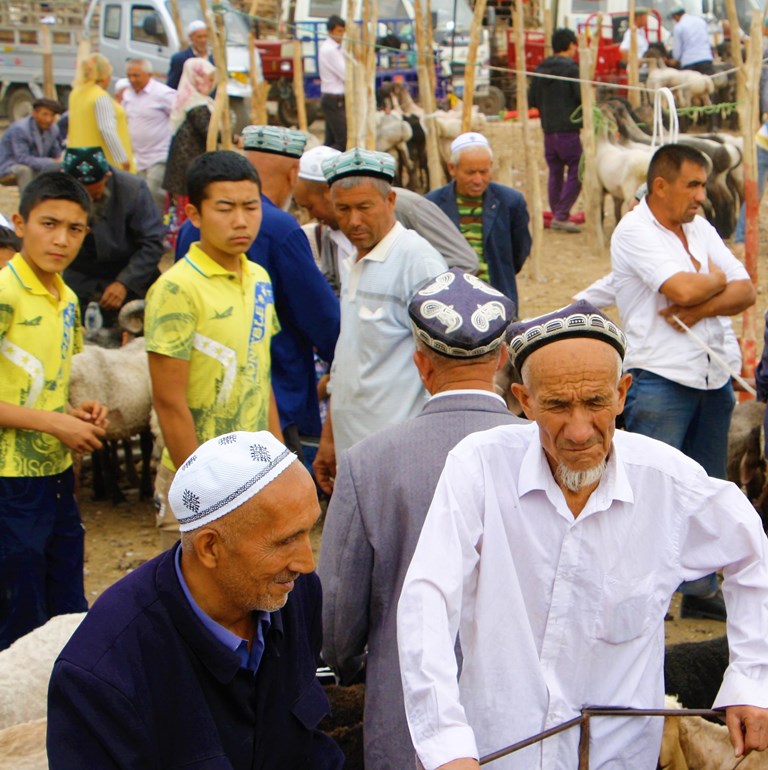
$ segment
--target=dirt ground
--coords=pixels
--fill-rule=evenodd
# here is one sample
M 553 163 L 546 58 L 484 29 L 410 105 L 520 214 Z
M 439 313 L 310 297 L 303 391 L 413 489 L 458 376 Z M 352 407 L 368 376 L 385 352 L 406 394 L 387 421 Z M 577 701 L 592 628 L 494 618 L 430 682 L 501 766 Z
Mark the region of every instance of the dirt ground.
M 154 511 L 152 501 L 139 501 L 136 489 L 127 491 L 128 502 L 115 506 L 109 503 L 92 501 L 88 490 L 82 489 L 80 499 L 86 534 L 86 591 L 89 601 L 93 602 L 105 588 L 159 552 L 159 539 L 154 528 Z M 530 260 L 518 278 L 521 312 L 526 317 L 546 312 L 568 304 L 573 294 L 610 270 L 609 255 L 589 252 L 586 234 L 569 234 L 544 230 L 540 278 L 535 278 Z M 725 624 L 714 621 L 679 620 L 679 597 L 675 597 L 670 610 L 674 618 L 666 623 L 668 642 L 698 641 L 725 633 Z M 10 218 L 18 204 L 17 188 L 0 187 L 0 212 Z M 762 315 L 765 308 L 765 274 L 760 278 L 760 293 L 757 304 L 760 323 L 758 330 L 758 353 L 761 349 Z M 764 204 L 761 219 L 761 253 L 765 253 L 765 244 L 768 239 L 768 221 Z M 607 214 L 608 234 L 612 223 L 612 215 Z M 319 528 L 314 541 L 319 549 Z M 6 127 L 7 122 L 0 122 L 0 132 Z

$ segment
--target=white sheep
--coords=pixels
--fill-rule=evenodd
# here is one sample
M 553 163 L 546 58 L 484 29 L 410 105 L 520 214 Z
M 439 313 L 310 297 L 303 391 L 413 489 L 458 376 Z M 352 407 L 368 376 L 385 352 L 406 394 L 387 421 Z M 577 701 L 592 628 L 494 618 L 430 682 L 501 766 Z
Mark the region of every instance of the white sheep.
M 46 738 L 47 718 L 41 718 L 36 720 L 16 725 L 0 730 L 0 770 L 49 770 L 46 748 Z
M 48 683 L 55 660 L 84 617 L 86 613 L 73 613 L 54 617 L 45 624 L 17 640 L 8 648 L 0 653 L 0 729 L 44 718 L 47 712 L 47 697 Z
M 665 718 L 659 766 L 662 770 L 719 770 L 736 767 L 736 760 L 726 725 L 713 723 L 701 717 L 691 716 Z M 751 752 L 738 765 L 739 770 L 768 770 L 768 752 Z M 674 696 L 666 695 L 665 700 L 665 709 L 681 709 L 681 705 Z

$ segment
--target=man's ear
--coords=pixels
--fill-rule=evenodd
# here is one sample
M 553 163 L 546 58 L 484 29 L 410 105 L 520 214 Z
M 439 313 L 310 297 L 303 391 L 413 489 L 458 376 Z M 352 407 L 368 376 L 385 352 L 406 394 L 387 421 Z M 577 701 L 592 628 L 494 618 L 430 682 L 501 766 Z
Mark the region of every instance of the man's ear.
M 188 218 L 196 228 L 201 229 L 201 216 L 199 211 L 197 207 L 190 203 L 188 203 L 185 208 L 185 212 Z
M 419 373 L 420 378 L 426 389 L 429 390 L 429 383 L 433 374 L 434 368 L 430 359 L 425 353 L 417 349 L 413 354 L 412 359 Z
M 525 385 L 521 383 L 512 383 L 510 387 L 513 394 L 520 404 L 527 418 L 533 420 L 532 411 L 532 399 Z
M 195 553 L 199 562 L 207 568 L 214 569 L 217 565 L 221 556 L 221 551 L 222 545 L 220 536 L 216 530 L 208 527 L 204 527 L 194 535 L 193 543 Z
M 448 166 L 449 173 L 452 179 L 455 179 L 456 175 L 456 165 L 450 162 L 449 161 Z
M 14 228 L 15 233 L 18 238 L 23 239 L 25 227 L 25 223 L 21 215 L 17 212 L 12 214 L 11 220 Z

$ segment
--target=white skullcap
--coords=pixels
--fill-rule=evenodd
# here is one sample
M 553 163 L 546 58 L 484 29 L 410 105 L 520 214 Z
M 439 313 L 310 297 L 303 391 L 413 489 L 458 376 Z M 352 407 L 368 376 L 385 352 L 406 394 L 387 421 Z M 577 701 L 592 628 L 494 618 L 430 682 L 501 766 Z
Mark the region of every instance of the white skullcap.
M 475 146 L 491 149 L 487 139 L 483 134 L 476 132 L 468 132 L 460 135 L 451 143 L 450 147 L 451 155 L 467 148 Z
M 268 431 L 253 432 L 237 431 L 206 441 L 186 460 L 176 473 L 168 494 L 170 506 L 179 523 L 181 532 L 191 531 L 217 520 L 245 503 L 276 478 L 298 458 Z
M 116 81 L 114 88 L 114 92 L 117 93 L 124 90 L 130 86 L 130 81 L 126 78 L 121 78 Z
M 323 145 L 321 145 L 304 152 L 300 159 L 298 178 L 319 182 L 326 182 L 322 169 L 322 165 L 323 161 L 329 158 L 335 157 L 341 154 L 340 150 Z
M 206 29 L 207 31 L 207 27 L 206 23 L 200 20 L 194 20 L 190 22 L 187 28 L 187 35 L 190 35 L 198 31 Z

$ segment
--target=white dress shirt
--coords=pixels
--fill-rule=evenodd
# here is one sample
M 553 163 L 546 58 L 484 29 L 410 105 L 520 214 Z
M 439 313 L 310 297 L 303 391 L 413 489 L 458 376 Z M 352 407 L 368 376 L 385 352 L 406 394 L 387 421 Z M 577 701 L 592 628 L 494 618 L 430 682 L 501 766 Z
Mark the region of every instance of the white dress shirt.
M 675 234 L 657 221 L 644 199 L 635 208 L 621 219 L 611 238 L 611 256 L 616 294 L 616 305 L 623 322 L 628 343 L 624 366 L 625 370 L 636 368 L 644 369 L 685 386 L 705 390 L 717 389 L 725 385 L 730 375 L 719 367 L 713 359 L 686 334 L 673 329 L 658 313 L 672 303 L 658 290 L 668 279 L 680 272 L 695 272 L 690 256 L 695 257 L 703 274 L 709 271 L 709 258 L 722 269 L 729 282 L 749 279 L 746 270 L 728 249 L 716 231 L 703 217 L 697 216 L 683 228 L 688 244 L 688 252 Z M 723 359 L 729 355 L 723 325 L 717 316 L 701 319 L 691 330 Z
M 484 756 L 579 715 L 580 708 L 592 705 L 656 708 L 663 705 L 664 616 L 677 585 L 724 568 L 731 662 L 714 705 L 768 705 L 768 545 L 755 509 L 732 483 L 708 478 L 700 466 L 670 446 L 638 434 L 616 432 L 605 476 L 575 519 L 547 464 L 536 424 L 502 427 L 469 436 L 449 454 L 404 584 L 398 608 L 398 643 L 407 717 L 414 745 L 426 770 L 456 758 Z M 590 770 L 654 770 L 658 759 L 663 719 L 596 717 L 591 720 Z M 576 770 L 578 735 L 578 727 L 493 763 L 494 770 Z M 463 668 L 457 684 L 453 642 L 458 631 L 463 653 Z
M 341 95 L 345 94 L 345 79 L 346 63 L 342 44 L 337 42 L 333 38 L 329 37 L 321 43 L 318 54 L 318 64 L 322 94 Z
M 685 67 L 691 64 L 703 61 L 711 61 L 713 57 L 710 43 L 707 23 L 704 18 L 685 13 L 675 25 L 673 32 L 673 58 L 679 62 L 681 67 Z
M 348 270 L 341 287 L 341 325 L 332 366 L 329 389 L 332 394 L 331 409 L 336 456 L 365 437 L 385 427 L 403 422 L 418 413 L 428 397 L 411 358 L 415 348 L 407 307 L 411 296 L 419 286 L 447 269 L 443 258 L 425 239 L 397 223 L 363 259 L 354 262 L 354 255 L 347 260 Z
M 649 46 L 645 31 L 644 29 L 636 27 L 637 53 L 637 57 L 640 58 L 644 57 L 648 50 Z M 619 47 L 620 50 L 629 53 L 631 49 L 631 31 L 628 27 L 624 33 L 624 35 Z
M 171 110 L 176 94 L 175 90 L 152 78 L 141 91 L 137 92 L 131 87 L 127 88 L 123 95 L 123 106 L 126 113 L 137 170 L 143 171 L 156 164 L 167 160 L 171 136 L 169 122 Z

